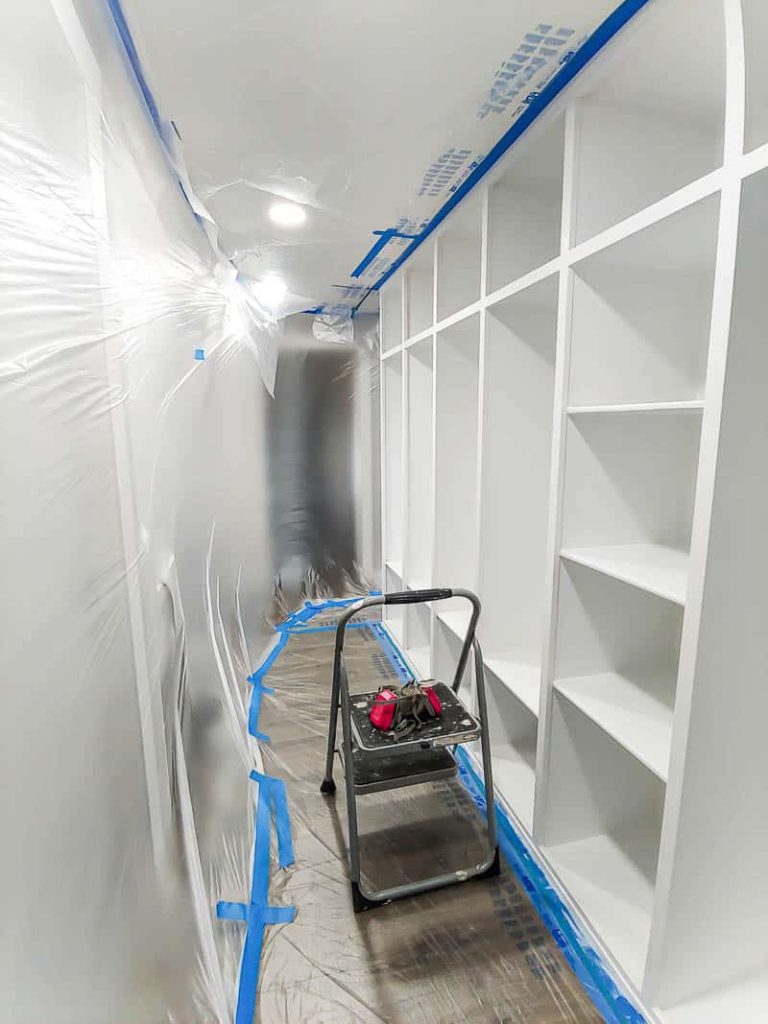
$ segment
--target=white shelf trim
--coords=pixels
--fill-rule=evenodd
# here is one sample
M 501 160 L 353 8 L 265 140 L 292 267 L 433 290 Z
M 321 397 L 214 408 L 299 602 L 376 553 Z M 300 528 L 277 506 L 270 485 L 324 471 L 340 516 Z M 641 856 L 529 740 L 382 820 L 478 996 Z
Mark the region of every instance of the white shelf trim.
M 691 400 L 648 403 L 637 403 L 582 406 L 568 406 L 567 413 L 571 416 L 599 414 L 605 414 L 671 412 L 701 412 L 704 408 L 704 399 L 699 399 Z
M 558 680 L 554 682 L 554 689 L 589 718 L 663 781 L 667 781 L 673 724 L 673 708 L 659 699 L 658 693 L 674 694 L 674 679 L 657 679 L 653 687 L 647 688 L 618 673 L 604 672 L 592 675 Z
M 686 552 L 673 548 L 655 544 L 633 544 L 629 545 L 563 549 L 560 558 L 584 566 L 638 588 L 679 605 L 685 605 L 688 556 Z

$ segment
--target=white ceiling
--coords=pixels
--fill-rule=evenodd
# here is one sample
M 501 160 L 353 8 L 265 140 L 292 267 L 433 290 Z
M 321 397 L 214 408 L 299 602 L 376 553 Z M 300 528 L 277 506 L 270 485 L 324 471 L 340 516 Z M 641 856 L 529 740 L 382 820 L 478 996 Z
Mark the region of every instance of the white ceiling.
M 351 0 L 202 0 L 123 0 L 123 8 L 148 82 L 163 118 L 175 122 L 191 181 L 219 226 L 221 245 L 242 271 L 256 278 L 279 273 L 302 303 L 332 305 L 341 293 L 333 286 L 353 284 L 348 277 L 374 241 L 371 231 L 393 227 L 403 215 L 422 222 L 443 203 L 450 181 L 439 195 L 419 196 L 419 188 L 430 164 L 452 145 L 480 155 L 508 129 L 523 93 L 482 117 L 477 116 L 503 62 L 516 52 L 525 35 L 541 26 L 562 29 L 563 49 L 583 39 L 616 4 L 613 0 L 425 0 L 362 4 Z M 307 204 L 308 220 L 301 228 L 277 228 L 267 217 L 268 206 L 277 194 Z

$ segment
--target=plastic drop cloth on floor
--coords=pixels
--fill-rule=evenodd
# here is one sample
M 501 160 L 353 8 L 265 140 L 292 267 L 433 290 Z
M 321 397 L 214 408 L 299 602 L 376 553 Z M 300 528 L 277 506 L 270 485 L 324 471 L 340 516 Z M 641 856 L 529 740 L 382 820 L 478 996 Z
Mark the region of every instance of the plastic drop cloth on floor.
M 340 1024 L 344 1022 L 430 1024 L 467 1021 L 506 1024 L 588 1024 L 602 1020 L 506 863 L 499 878 L 476 881 L 408 899 L 359 915 L 353 913 L 347 876 L 345 804 L 342 787 L 330 800 L 318 793 L 323 772 L 334 635 L 333 630 L 292 633 L 265 681 L 276 690 L 263 704 L 259 726 L 270 736 L 270 745 L 262 747 L 265 772 L 286 782 L 296 861 L 287 871 L 271 870 L 270 903 L 296 905 L 295 922 L 266 930 L 255 1019 L 263 1024 Z M 358 801 L 363 873 L 369 884 L 380 887 L 477 862 L 483 856 L 482 824 L 472 799 L 458 778 L 445 782 L 361 797 Z M 353 693 L 398 680 L 374 632 L 366 627 L 348 630 L 344 656 Z M 313 621 L 312 626 L 333 621 L 330 613 Z M 342 778 L 337 758 L 337 784 Z

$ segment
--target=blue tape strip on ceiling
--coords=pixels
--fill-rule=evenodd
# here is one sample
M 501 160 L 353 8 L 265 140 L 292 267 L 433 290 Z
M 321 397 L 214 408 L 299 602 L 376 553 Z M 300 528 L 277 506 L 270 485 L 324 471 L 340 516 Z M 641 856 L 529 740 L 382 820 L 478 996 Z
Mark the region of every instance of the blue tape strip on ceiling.
M 526 102 L 526 109 L 470 173 L 432 217 L 407 248 L 399 254 L 371 286 L 355 308 L 359 307 L 370 292 L 379 290 L 439 226 L 453 210 L 475 187 L 576 76 L 650 0 L 624 0 L 572 54 L 564 56 L 560 69 L 540 92 L 530 94 Z M 373 231 L 380 236 L 350 276 L 355 277 L 379 254 L 384 246 L 383 239 L 403 238 L 394 228 L 384 231 Z
M 525 109 L 487 154 L 473 166 L 467 176 L 417 234 L 403 232 L 400 226 L 371 232 L 378 237 L 350 275 L 350 282 L 355 280 L 380 257 L 390 242 L 412 239 L 411 244 L 400 250 L 372 284 L 366 287 L 358 301 L 349 306 L 353 314 L 363 303 L 371 291 L 378 291 L 440 225 L 452 211 L 475 187 L 576 76 L 650 0 L 624 0 L 576 50 L 563 55 L 560 68 L 540 91 L 530 93 L 525 100 Z M 156 102 L 147 82 L 138 53 L 119 0 L 107 0 L 108 6 L 146 106 L 159 135 L 163 140 L 163 122 Z M 306 313 L 319 314 L 327 311 L 328 303 L 322 303 Z

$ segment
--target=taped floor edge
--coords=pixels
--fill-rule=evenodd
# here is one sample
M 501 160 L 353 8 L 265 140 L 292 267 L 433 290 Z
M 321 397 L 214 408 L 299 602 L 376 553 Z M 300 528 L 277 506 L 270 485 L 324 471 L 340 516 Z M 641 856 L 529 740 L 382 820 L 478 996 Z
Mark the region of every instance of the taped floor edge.
M 285 782 L 252 770 L 250 776 L 259 786 L 253 853 L 253 864 L 250 903 L 219 901 L 216 914 L 221 919 L 242 921 L 247 925 L 240 967 L 235 1024 L 252 1024 L 256 1012 L 265 926 L 291 923 L 297 915 L 295 906 L 275 907 L 269 905 L 270 850 L 273 827 L 277 837 L 278 866 L 283 869 L 295 863 Z M 647 1024 L 646 1018 L 621 989 L 582 930 L 517 831 L 504 807 L 496 800 L 499 843 L 504 859 L 575 975 L 606 1024 Z M 252 685 L 248 724 L 249 732 L 257 741 L 269 743 L 268 737 L 258 729 L 262 695 L 276 692 L 263 684 L 265 678 L 272 670 L 294 634 L 335 632 L 335 624 L 310 625 L 322 612 L 355 604 L 359 597 L 315 602 L 308 601 L 275 627 L 276 639 L 248 680 Z M 413 675 L 406 657 L 383 623 L 376 621 L 360 621 L 347 628 L 367 628 L 376 638 L 385 657 L 398 677 L 405 680 Z M 469 754 L 459 747 L 457 758 L 461 783 L 482 815 L 487 812 L 483 783 Z

